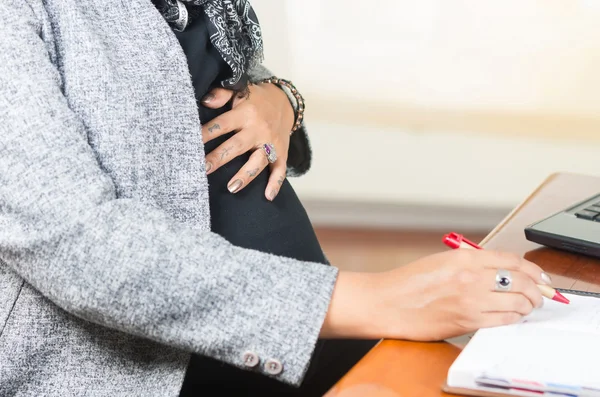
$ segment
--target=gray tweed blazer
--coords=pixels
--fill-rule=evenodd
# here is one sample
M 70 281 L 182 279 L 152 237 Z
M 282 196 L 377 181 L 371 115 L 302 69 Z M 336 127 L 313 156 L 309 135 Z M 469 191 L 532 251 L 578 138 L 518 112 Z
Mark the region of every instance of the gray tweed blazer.
M 335 267 L 303 262 L 236 247 L 210 231 L 207 182 L 198 113 L 185 56 L 171 30 L 149 0 L 1 0 L 0 5 L 0 396 L 178 396 L 190 353 L 195 352 L 293 384 L 301 383 L 327 310 L 337 275 Z M 268 75 L 267 69 L 253 70 L 254 79 Z

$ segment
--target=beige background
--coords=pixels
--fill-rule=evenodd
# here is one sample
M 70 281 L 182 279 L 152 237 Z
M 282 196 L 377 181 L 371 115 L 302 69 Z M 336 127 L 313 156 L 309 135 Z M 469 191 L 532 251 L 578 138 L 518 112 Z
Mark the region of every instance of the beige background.
M 307 116 L 315 154 L 314 167 L 310 174 L 293 182 L 316 223 L 402 226 L 407 222 L 427 227 L 437 223 L 465 222 L 474 227 L 487 228 L 532 190 L 547 175 L 558 170 L 599 174 L 600 133 L 600 1 L 564 0 L 524 1 L 381 0 L 368 2 L 353 0 L 253 0 L 265 36 L 266 64 L 279 74 L 291 78 L 304 93 L 308 103 Z

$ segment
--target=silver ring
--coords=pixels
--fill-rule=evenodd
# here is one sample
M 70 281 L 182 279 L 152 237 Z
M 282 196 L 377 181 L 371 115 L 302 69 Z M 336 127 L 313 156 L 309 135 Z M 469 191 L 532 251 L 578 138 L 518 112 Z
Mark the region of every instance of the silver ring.
M 264 151 L 266 156 L 269 163 L 273 163 L 277 161 L 277 156 L 276 151 L 273 145 L 269 143 L 267 143 L 262 146 L 263 151 Z
M 496 274 L 495 285 L 495 291 L 502 292 L 509 292 L 512 288 L 512 279 L 510 271 L 503 269 L 498 269 Z

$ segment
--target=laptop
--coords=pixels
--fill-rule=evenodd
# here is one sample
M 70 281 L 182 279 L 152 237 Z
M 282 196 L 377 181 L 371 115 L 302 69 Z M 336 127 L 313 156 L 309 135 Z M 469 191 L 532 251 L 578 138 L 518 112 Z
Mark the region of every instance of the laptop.
M 600 258 L 600 193 L 592 197 L 586 199 L 546 218 L 530 225 L 525 228 L 525 235 L 527 240 L 546 246 Z

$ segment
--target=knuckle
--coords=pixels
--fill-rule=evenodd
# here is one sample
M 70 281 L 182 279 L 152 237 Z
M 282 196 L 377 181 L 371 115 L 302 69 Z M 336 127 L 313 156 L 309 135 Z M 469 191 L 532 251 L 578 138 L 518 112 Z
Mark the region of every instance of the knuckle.
M 278 177 L 285 178 L 287 169 L 286 165 L 286 161 L 285 159 L 279 158 L 274 165 L 273 172 Z
M 247 102 L 244 107 L 244 111 L 245 115 L 247 118 L 247 120 L 256 121 L 258 118 L 258 110 L 257 106 L 253 103 L 249 102 Z
M 235 94 L 234 91 L 222 88 L 219 88 L 219 93 L 221 97 L 225 100 L 230 100 L 234 95 Z
M 521 296 L 516 305 L 515 310 L 517 312 L 526 315 L 532 312 L 533 308 L 533 306 L 530 300 L 524 296 Z
M 521 319 L 522 316 L 518 313 L 514 312 L 507 312 L 502 314 L 501 322 L 506 325 L 513 324 L 517 322 Z
M 255 123 L 256 127 L 262 132 L 272 133 L 272 127 L 270 123 L 265 120 L 261 118 L 260 118 L 255 121 Z
M 529 275 L 535 274 L 537 272 L 536 270 L 536 266 L 534 265 L 530 262 L 521 257 L 518 257 L 518 261 L 517 263 L 518 269 L 524 272 Z
M 541 277 L 541 273 L 545 272 L 544 271 L 540 266 L 535 263 L 529 261 L 525 259 L 523 259 L 526 264 L 531 267 L 536 277 Z
M 511 272 L 512 277 L 514 286 L 518 286 L 524 291 L 529 291 L 532 286 L 534 286 L 534 284 L 530 277 L 525 273 L 521 271 L 517 270 Z
M 541 293 L 539 293 L 535 296 L 534 301 L 535 307 L 538 308 L 542 307 L 544 304 L 544 299 Z
M 229 140 L 228 144 L 234 149 L 239 149 L 243 146 L 244 142 L 243 138 L 241 138 L 239 134 L 234 134 Z
M 493 251 L 496 256 L 501 260 L 503 261 L 510 262 L 513 266 L 513 268 L 519 270 L 522 266 L 522 258 L 518 255 L 514 253 L 502 251 Z
M 257 164 L 259 164 L 262 169 L 264 169 L 269 163 L 268 159 L 262 148 L 259 148 L 255 150 L 251 156 L 252 159 L 253 157 L 253 161 L 256 160 Z
M 537 287 L 536 285 L 532 283 L 530 291 L 529 296 L 530 301 L 534 307 L 541 307 L 543 304 L 543 296 L 541 292 Z
M 522 258 L 516 254 L 511 253 L 507 259 L 514 263 L 513 267 L 514 265 L 515 270 L 522 271 L 524 267 L 524 263 L 523 258 Z
M 536 308 L 542 308 L 544 306 L 545 302 L 546 301 L 542 298 L 540 298 L 539 301 L 536 302 Z
M 540 278 L 543 271 L 542 268 L 535 264 L 525 259 L 522 259 L 522 266 L 523 270 L 527 272 L 527 274 L 535 280 L 537 280 Z
M 520 290 L 528 297 L 532 299 L 536 299 L 537 297 L 541 297 L 541 292 L 537 286 L 535 280 L 530 277 L 527 273 L 519 272 L 512 277 L 516 286 L 520 286 Z
M 540 308 L 540 307 L 544 306 L 544 298 L 542 297 L 538 297 L 536 296 L 532 301 L 532 307 L 531 311 L 536 308 Z

